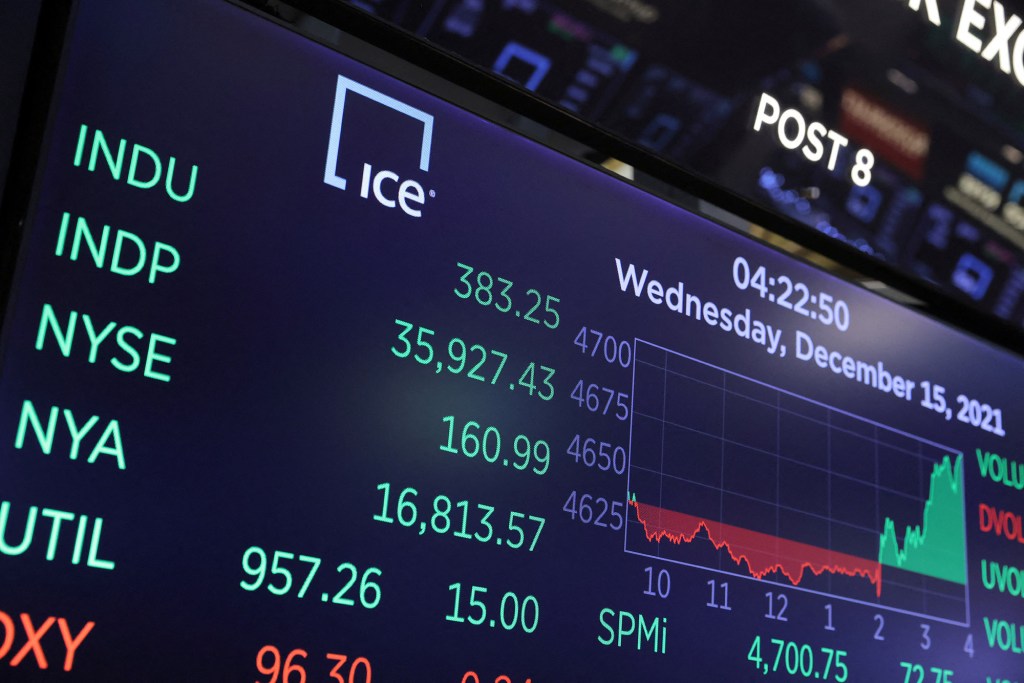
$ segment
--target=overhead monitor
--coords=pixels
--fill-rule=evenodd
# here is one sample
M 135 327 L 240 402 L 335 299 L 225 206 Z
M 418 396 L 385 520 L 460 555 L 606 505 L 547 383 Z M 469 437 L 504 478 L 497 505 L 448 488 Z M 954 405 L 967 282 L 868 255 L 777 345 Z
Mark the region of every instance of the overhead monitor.
M 791 219 L 793 238 L 829 249 L 824 234 L 903 271 L 928 298 L 942 294 L 987 315 L 992 325 L 1024 326 L 1024 169 L 1024 136 L 1019 122 L 1024 114 L 1024 45 L 1021 12 L 1013 3 L 865 0 L 853 4 L 804 0 L 768 4 L 729 0 L 695 4 L 661 0 L 519 0 L 512 2 L 445 0 L 348 0 L 352 3 L 517 83 L 549 101 Z M 860 149 L 871 151 L 870 182 L 852 183 L 849 177 Z M 758 114 L 764 94 L 780 104 L 780 112 L 759 124 Z

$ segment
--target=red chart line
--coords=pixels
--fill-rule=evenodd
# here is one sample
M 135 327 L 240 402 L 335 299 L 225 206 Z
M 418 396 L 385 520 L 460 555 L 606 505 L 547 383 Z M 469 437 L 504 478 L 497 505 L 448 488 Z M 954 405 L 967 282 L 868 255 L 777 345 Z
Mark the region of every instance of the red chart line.
M 638 521 L 642 524 L 648 541 L 659 542 L 666 539 L 676 544 L 692 543 L 702 528 L 717 551 L 726 548 L 736 565 L 746 563 L 749 574 L 760 579 L 774 572 L 781 572 L 794 585 L 799 585 L 808 570 L 817 577 L 826 572 L 868 579 L 875 587 L 877 596 L 881 597 L 882 583 L 882 566 L 879 562 L 730 525 L 630 500 L 630 505 L 634 507 Z

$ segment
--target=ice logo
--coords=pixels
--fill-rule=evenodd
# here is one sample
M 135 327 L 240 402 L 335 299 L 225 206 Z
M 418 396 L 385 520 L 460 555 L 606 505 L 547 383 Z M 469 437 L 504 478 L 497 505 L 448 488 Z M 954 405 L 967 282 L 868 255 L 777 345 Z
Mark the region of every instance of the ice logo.
M 429 171 L 429 167 L 434 120 L 433 116 L 360 83 L 340 75 L 337 83 L 324 178 L 326 184 L 345 190 L 347 186 L 347 179 L 337 175 L 339 154 L 346 102 L 350 93 L 354 93 L 422 123 L 423 129 L 419 153 L 419 169 L 424 172 Z M 369 163 L 363 163 L 359 196 L 367 200 L 371 196 L 384 207 L 391 208 L 399 207 L 405 214 L 415 218 L 420 218 L 427 194 L 420 183 L 411 179 L 402 180 L 398 174 L 386 169 L 375 170 Z

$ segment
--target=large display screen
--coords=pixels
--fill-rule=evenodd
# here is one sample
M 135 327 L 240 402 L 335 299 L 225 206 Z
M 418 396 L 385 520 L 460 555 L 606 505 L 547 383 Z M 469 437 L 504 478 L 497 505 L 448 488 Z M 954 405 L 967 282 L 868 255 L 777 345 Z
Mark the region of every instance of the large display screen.
M 250 12 L 220 0 L 82 0 L 75 7 L 2 337 L 0 408 L 0 680 L 543 683 L 563 681 L 1005 681 L 1024 671 L 1022 359 L 817 270 Z

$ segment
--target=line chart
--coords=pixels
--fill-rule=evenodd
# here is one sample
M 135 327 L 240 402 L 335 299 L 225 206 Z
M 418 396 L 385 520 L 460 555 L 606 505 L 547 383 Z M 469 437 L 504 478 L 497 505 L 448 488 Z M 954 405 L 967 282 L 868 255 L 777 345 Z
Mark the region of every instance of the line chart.
M 968 622 L 966 531 L 962 454 L 949 448 L 641 340 L 636 340 L 627 493 L 630 512 L 623 543 L 627 552 L 952 623 Z

